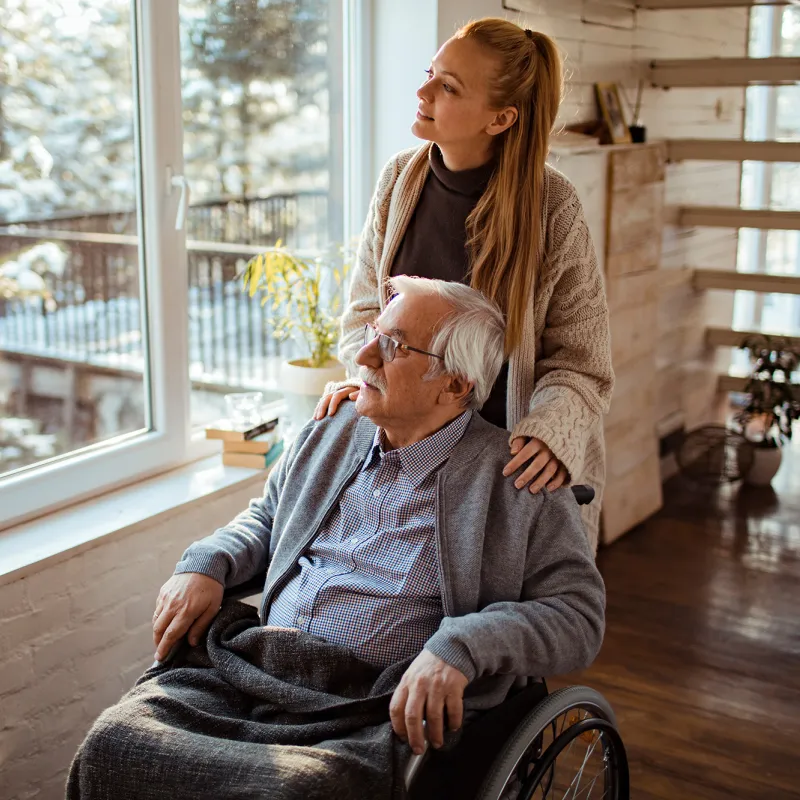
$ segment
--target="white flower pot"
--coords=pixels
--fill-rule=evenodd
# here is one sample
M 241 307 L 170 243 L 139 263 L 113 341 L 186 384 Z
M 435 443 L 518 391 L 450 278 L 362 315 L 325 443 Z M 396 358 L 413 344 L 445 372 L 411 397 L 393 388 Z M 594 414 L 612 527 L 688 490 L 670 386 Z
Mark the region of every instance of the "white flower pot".
M 315 408 L 328 382 L 341 381 L 346 378 L 346 368 L 339 362 L 333 359 L 324 367 L 316 368 L 307 366 L 305 360 L 283 361 L 280 371 L 280 388 L 287 402 L 288 430 L 284 430 L 285 434 L 293 435 L 299 432 L 313 414 Z
M 781 447 L 764 447 L 754 446 L 752 450 L 753 464 L 744 476 L 744 480 L 747 484 L 755 486 L 768 486 L 780 468 L 782 457 Z

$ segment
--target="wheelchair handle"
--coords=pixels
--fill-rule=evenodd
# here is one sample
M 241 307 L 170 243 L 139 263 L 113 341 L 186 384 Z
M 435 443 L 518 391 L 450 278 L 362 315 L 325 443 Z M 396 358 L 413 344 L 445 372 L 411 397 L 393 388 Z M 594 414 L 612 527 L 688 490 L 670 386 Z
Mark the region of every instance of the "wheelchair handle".
M 595 492 L 592 487 L 585 485 L 576 485 L 572 487 L 572 491 L 579 505 L 586 505 L 591 503 L 595 496 Z

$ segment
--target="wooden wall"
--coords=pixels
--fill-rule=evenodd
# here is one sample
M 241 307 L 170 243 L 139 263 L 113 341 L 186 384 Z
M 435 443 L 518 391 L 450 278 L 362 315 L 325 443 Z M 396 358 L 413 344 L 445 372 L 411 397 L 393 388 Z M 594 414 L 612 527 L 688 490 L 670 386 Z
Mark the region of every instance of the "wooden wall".
M 499 0 L 439 0 L 439 42 L 444 41 L 463 21 L 482 16 L 504 16 L 555 37 L 565 56 L 570 81 L 559 119 L 566 124 L 596 118 L 593 83 L 611 80 L 620 84 L 633 103 L 638 80 L 653 58 L 743 57 L 747 51 L 748 10 L 636 11 L 630 4 L 573 0 L 506 0 L 507 10 Z M 688 428 L 715 416 L 715 373 L 727 366 L 703 345 L 705 325 L 731 326 L 733 293 L 710 292 L 699 294 L 690 289 L 688 267 L 736 268 L 737 232 L 733 230 L 675 228 L 667 213 L 660 258 L 657 293 L 658 339 L 655 358 L 660 387 L 655 396 L 657 422 L 664 433 L 682 423 Z M 745 92 L 741 88 L 648 90 L 644 92 L 642 118 L 650 139 L 681 138 L 742 138 Z M 697 161 L 665 166 L 665 205 L 739 205 L 740 165 Z

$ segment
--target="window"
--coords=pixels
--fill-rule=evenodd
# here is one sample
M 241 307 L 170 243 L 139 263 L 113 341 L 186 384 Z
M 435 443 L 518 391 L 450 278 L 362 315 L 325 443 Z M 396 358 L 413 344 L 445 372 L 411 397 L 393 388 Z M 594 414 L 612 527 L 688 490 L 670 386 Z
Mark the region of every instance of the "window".
M 192 385 L 191 420 L 197 426 L 223 415 L 222 393 L 255 389 L 276 394 L 279 362 L 292 353 L 292 342 L 277 342 L 270 327 L 269 310 L 243 293 L 239 276 L 249 257 L 278 242 L 300 251 L 323 251 L 342 238 L 343 207 L 340 144 L 341 114 L 331 113 L 331 97 L 341 96 L 342 66 L 334 38 L 339 37 L 337 10 L 328 0 L 298 0 L 279 2 L 252 0 L 180 0 L 180 14 L 185 174 L 193 194 L 188 216 L 189 324 L 189 366 Z
M 756 86 L 747 88 L 745 136 L 749 140 L 769 140 L 800 141 L 800 84 L 774 87 Z M 778 210 L 800 210 L 800 163 L 783 163 L 744 162 L 742 178 L 742 206 L 752 208 L 770 208 Z M 764 272 L 800 276 L 800 231 L 767 231 L 744 229 L 740 233 L 738 260 L 738 269 L 746 272 Z M 790 335 L 800 334 L 800 297 L 776 294 L 759 294 L 741 291 L 736 293 L 734 309 L 734 328 Z M 796 6 L 759 6 L 751 9 L 750 57 L 787 56 L 800 56 L 800 9 Z
M 0 526 L 181 462 L 189 457 L 190 430 L 220 415 L 222 394 L 244 388 L 276 392 L 276 365 L 289 346 L 276 343 L 260 305 L 242 293 L 237 275 L 250 256 L 280 240 L 294 248 L 316 252 L 344 239 L 345 182 L 352 182 L 357 156 L 344 152 L 344 97 L 354 43 L 343 32 L 357 30 L 358 0 L 8 0 L 0 5 Z M 179 208 L 182 181 L 189 187 L 187 208 Z

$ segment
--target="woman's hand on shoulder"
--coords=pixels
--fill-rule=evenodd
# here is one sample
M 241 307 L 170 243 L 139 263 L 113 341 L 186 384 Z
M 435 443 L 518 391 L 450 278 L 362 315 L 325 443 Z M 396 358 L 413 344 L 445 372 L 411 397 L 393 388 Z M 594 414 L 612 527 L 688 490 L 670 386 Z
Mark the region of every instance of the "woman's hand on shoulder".
M 510 476 L 523 466 L 524 470 L 515 480 L 515 488 L 523 489 L 530 484 L 529 491 L 534 495 L 544 487 L 550 492 L 554 491 L 564 485 L 567 481 L 569 476 L 567 470 L 544 442 L 536 438 L 516 437 L 511 444 L 511 453 L 513 457 L 503 469 L 503 476 Z
M 322 396 L 315 409 L 314 416 L 314 420 L 320 420 L 326 416 L 333 416 L 336 412 L 343 401 L 348 400 L 354 401 L 358 396 L 359 390 L 352 387 L 344 387 L 334 392 L 329 393 Z

